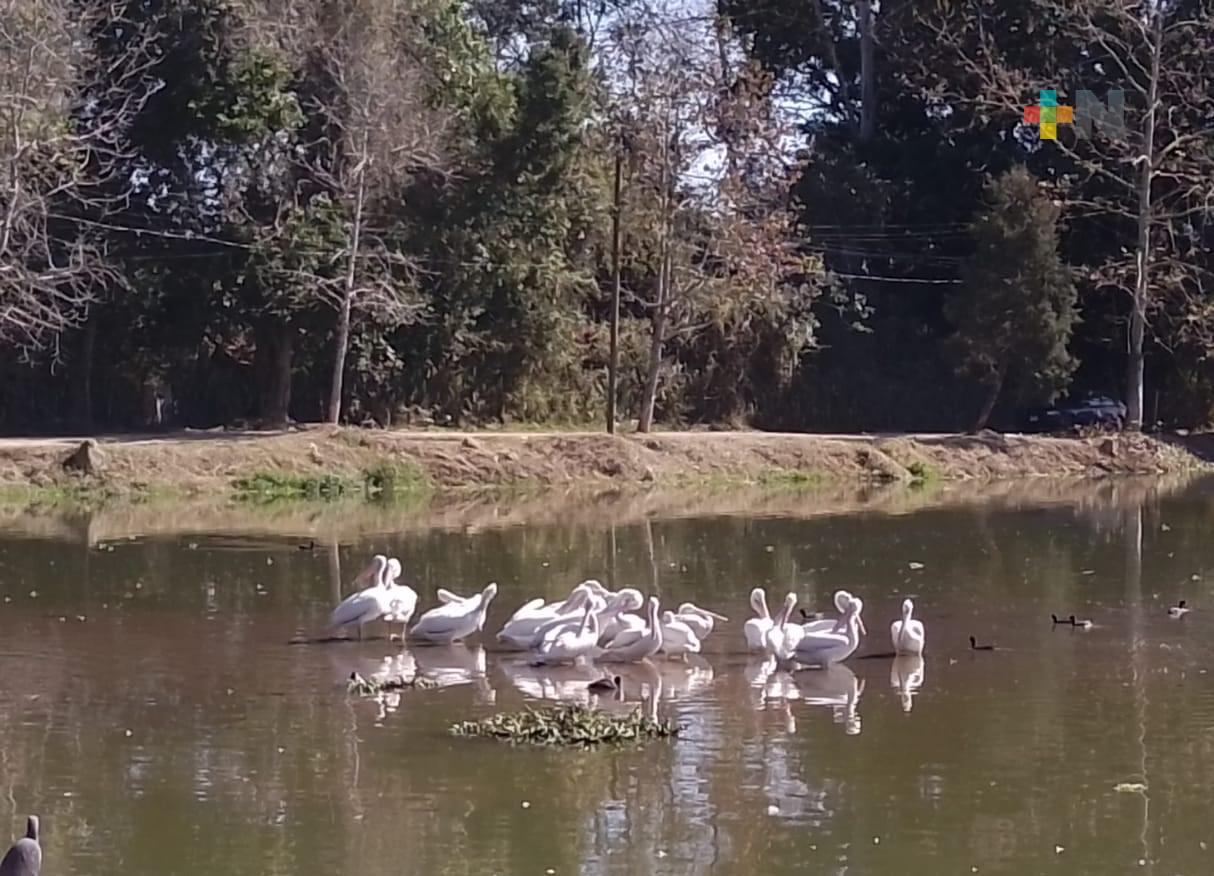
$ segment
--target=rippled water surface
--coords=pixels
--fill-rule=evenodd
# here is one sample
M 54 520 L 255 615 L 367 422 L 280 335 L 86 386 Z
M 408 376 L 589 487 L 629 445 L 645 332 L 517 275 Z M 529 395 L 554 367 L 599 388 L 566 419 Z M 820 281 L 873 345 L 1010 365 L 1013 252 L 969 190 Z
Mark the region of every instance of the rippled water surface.
M 0 826 L 17 833 L 28 811 L 42 814 L 46 873 L 57 876 L 263 874 L 950 874 L 1204 874 L 1214 871 L 1210 792 L 1214 779 L 1214 488 L 1199 483 L 1172 495 L 1152 488 L 1089 490 L 1074 501 L 976 503 L 896 514 L 656 517 L 640 522 L 590 522 L 408 532 L 299 549 L 298 539 L 196 534 L 97 540 L 86 526 L 48 530 L 9 518 L 0 540 Z M 624 709 L 656 691 L 659 712 L 685 725 L 681 738 L 628 751 L 543 751 L 450 737 L 451 722 L 546 699 L 583 698 L 596 670 L 540 670 L 486 645 L 401 648 L 384 640 L 290 646 L 292 636 L 315 632 L 343 586 L 374 551 L 399 556 L 427 608 L 438 586 L 469 592 L 497 580 L 491 629 L 531 595 L 560 596 L 585 576 L 658 594 L 665 605 L 691 598 L 729 616 L 697 661 L 627 671 Z M 854 658 L 828 672 L 774 673 L 741 647 L 747 592 L 765 585 L 774 604 L 790 589 L 819 609 L 840 586 L 863 596 L 869 637 Z M 863 657 L 890 649 L 888 630 L 903 596 L 913 595 L 929 635 L 924 662 Z M 439 686 L 370 700 L 347 696 L 344 680 L 352 673 L 430 677 Z M 1091 630 L 1052 627 L 1050 612 L 1091 617 Z M 1195 608 L 1184 620 L 1169 619 L 1166 608 L 1183 597 Z M 997 649 L 971 651 L 970 634 Z

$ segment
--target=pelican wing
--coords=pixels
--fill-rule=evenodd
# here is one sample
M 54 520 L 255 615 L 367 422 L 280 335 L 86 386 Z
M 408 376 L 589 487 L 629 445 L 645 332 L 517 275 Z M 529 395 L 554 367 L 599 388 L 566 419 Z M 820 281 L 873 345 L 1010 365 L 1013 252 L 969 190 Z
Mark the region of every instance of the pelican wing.
M 545 625 L 545 619 L 540 617 L 527 617 L 519 618 L 515 617 L 510 620 L 502 627 L 497 636 L 500 641 L 507 642 L 522 642 L 521 647 L 527 647 L 540 629 Z
M 748 647 L 752 650 L 763 650 L 767 632 L 773 627 L 773 621 L 769 618 L 756 617 L 746 621 L 743 627 L 744 636 Z
M 541 598 L 535 598 L 525 603 L 516 610 L 507 622 L 507 626 L 511 623 L 525 618 L 529 618 L 534 615 L 546 606 L 545 600 Z
M 383 615 L 388 608 L 382 597 L 387 595 L 387 591 L 377 586 L 355 594 L 340 603 L 330 615 L 329 627 L 341 627 L 356 623 L 367 623 Z
M 481 610 L 482 596 L 479 594 L 460 603 L 449 603 L 426 612 L 410 631 L 410 635 L 425 639 L 445 640 L 465 635 L 475 630 L 478 616 Z
M 418 595 L 411 587 L 395 585 L 389 589 L 387 599 L 388 611 L 384 618 L 396 623 L 407 623 L 415 612 L 418 600 Z

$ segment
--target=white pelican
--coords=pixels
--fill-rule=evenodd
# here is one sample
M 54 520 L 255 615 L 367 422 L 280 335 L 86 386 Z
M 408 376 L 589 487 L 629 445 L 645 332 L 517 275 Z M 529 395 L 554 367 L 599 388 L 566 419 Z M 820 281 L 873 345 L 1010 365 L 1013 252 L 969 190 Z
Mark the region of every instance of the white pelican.
M 900 656 L 918 656 L 922 655 L 925 643 L 925 630 L 922 622 L 912 618 L 914 608 L 913 601 L 907 597 L 902 604 L 902 619 L 893 622 L 890 629 L 892 642 L 895 653 Z
M 582 585 L 590 588 L 593 594 L 607 602 L 617 595 L 619 591 L 612 591 L 608 589 L 600 582 L 596 579 L 587 579 L 581 583 Z
M 598 626 L 594 602 L 588 602 L 579 625 L 575 629 L 565 625 L 553 634 L 546 635 L 535 648 L 537 656 L 535 662 L 541 664 L 575 662 L 590 655 L 597 649 L 598 635 Z
M 609 599 L 605 608 L 599 615 L 600 636 L 599 641 L 600 645 L 606 645 L 625 629 L 644 629 L 644 621 L 632 613 L 644 607 L 644 598 L 638 590 L 631 588 L 623 588 Z
M 518 609 L 514 613 L 497 634 L 497 641 L 508 648 L 519 650 L 525 650 L 530 647 L 539 628 L 551 621 L 564 616 L 574 616 L 579 613 L 589 597 L 595 594 L 590 582 L 583 582 L 573 588 L 567 598 L 561 602 L 547 603 L 539 598 L 530 600 Z
M 748 649 L 752 651 L 760 651 L 765 650 L 765 636 L 774 624 L 768 608 L 764 589 L 755 587 L 751 592 L 749 604 L 755 612 L 756 616 L 747 620 L 743 626 L 743 630 Z
M 403 642 L 406 628 L 416 609 L 419 596 L 414 589 L 406 585 L 399 585 L 395 583 L 403 571 L 400 561 L 396 558 L 389 558 L 385 585 L 388 591 L 389 611 L 383 615 L 383 619 L 389 626 L 389 640 L 395 638 L 390 629 L 392 624 L 399 623 L 402 627 L 400 638 Z
M 834 594 L 833 601 L 840 614 L 840 618 L 832 620 L 828 618 L 808 621 L 799 624 L 787 619 L 782 624 L 782 637 L 783 649 L 790 654 L 798 641 L 806 634 L 842 633 L 844 629 L 844 619 L 849 605 L 856 604 L 862 608 L 862 601 L 845 590 L 839 590 Z M 789 594 L 795 607 L 796 594 Z M 769 653 L 776 653 L 768 648 Z M 788 615 L 791 617 L 791 607 Z
M 580 612 L 576 611 L 561 615 L 539 626 L 529 638 L 525 637 L 519 639 L 519 643 L 526 649 L 536 650 L 545 642 L 550 641 L 563 632 L 580 628 L 584 611 L 589 611 L 595 616 L 596 624 L 596 645 L 597 641 L 598 618 L 605 606 L 601 598 L 593 594 L 585 596 L 585 609 Z
M 845 590 L 837 590 L 833 597 L 833 602 L 840 616 L 836 619 L 826 618 L 807 622 L 798 625 L 804 633 L 826 632 L 830 631 L 841 632 L 843 628 L 844 617 L 848 607 L 857 598 Z
M 386 576 L 389 564 L 386 556 L 376 554 L 371 562 L 354 580 L 354 584 L 360 584 L 369 579 L 375 580 L 372 585 L 347 597 L 331 613 L 328 623 L 330 630 L 357 625 L 359 638 L 363 638 L 363 627 L 367 624 L 379 619 L 391 610 Z
M 689 626 L 701 642 L 713 631 L 715 621 L 727 622 L 728 618 L 706 609 L 701 608 L 688 601 L 679 606 L 674 614 L 678 620 Z
M 603 662 L 616 663 L 634 663 L 644 660 L 658 652 L 663 645 L 662 628 L 659 615 L 659 603 L 656 597 L 651 596 L 648 601 L 648 623 L 642 631 L 629 629 L 621 632 L 604 648 L 600 658 Z
M 796 604 L 797 598 L 794 593 L 788 593 L 765 636 L 765 650 L 779 660 L 786 660 L 791 653 L 793 645 L 804 634 L 802 628 L 798 625 L 789 623 L 789 619 Z
M 661 652 L 670 657 L 681 657 L 685 659 L 687 654 L 698 654 L 701 649 L 701 642 L 692 626 L 673 612 L 667 611 L 662 614 L 662 621 L 661 625 L 662 639 Z
M 867 634 L 860 616 L 862 605 L 861 600 L 852 598 L 844 615 L 842 632 L 807 632 L 795 643 L 790 656 L 798 663 L 808 666 L 826 666 L 843 661 L 853 653 L 858 646 L 862 634 Z
M 483 627 L 489 605 L 497 593 L 497 584 L 490 582 L 480 594 L 455 602 L 449 602 L 428 611 L 422 616 L 409 632 L 410 638 L 432 643 L 447 644 L 457 641 L 480 631 Z

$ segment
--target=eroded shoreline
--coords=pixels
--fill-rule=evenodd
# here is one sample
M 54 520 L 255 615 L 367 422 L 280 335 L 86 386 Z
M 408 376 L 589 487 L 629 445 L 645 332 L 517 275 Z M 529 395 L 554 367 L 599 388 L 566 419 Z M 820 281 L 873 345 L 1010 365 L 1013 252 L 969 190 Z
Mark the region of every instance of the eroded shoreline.
M 408 432 L 317 426 L 278 432 L 199 432 L 95 438 L 92 473 L 69 470 L 63 463 L 84 439 L 0 439 L 0 487 L 8 495 L 61 492 L 119 497 L 169 493 L 179 496 L 263 495 L 267 498 L 331 498 L 389 487 L 402 494 L 435 490 L 581 488 L 597 491 L 649 487 L 904 483 L 1035 478 L 1101 478 L 1116 475 L 1160 475 L 1204 470 L 1214 458 L 1214 438 L 1208 435 L 1159 437 L 1127 434 L 1087 437 L 1004 435 L 818 435 L 751 432 L 666 432 L 610 436 L 588 432 Z

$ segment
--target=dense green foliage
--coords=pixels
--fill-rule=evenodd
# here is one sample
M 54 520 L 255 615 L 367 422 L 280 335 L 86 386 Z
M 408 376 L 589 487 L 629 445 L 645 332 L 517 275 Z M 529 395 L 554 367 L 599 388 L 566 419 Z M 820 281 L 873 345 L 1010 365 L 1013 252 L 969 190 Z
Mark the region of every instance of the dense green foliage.
M 1002 391 L 1022 402 L 1048 402 L 1065 386 L 1076 364 L 1067 349 L 1075 317 L 1075 292 L 1070 276 L 1057 254 L 1056 225 L 1058 209 L 1039 193 L 1036 181 L 1024 168 L 1016 168 L 991 183 L 989 206 L 976 222 L 973 231 L 975 249 L 963 269 L 963 283 L 945 304 L 945 314 L 956 327 L 956 346 L 962 365 L 991 388 L 975 427 L 983 428 Z
M 793 429 L 935 429 L 1014 424 L 1021 406 L 1091 391 L 1125 394 L 1127 316 L 1135 283 L 1146 292 L 1146 420 L 1203 425 L 1214 411 L 1208 229 L 1214 150 L 1208 140 L 1214 22 L 1200 3 L 1165 2 L 1158 44 L 1135 22 L 1145 3 L 1065 0 L 889 0 L 872 11 L 872 69 L 865 69 L 860 0 L 719 0 L 699 17 L 681 3 L 478 0 L 300 0 L 32 0 L 25 17 L 0 25 L 0 413 L 8 432 L 317 420 L 327 415 L 334 364 L 344 375 L 341 414 L 345 422 L 587 422 L 603 416 L 612 287 L 613 158 L 622 146 L 620 412 L 635 419 L 651 390 L 659 423 L 738 422 Z M 1047 142 L 1022 121 L 1023 107 L 1049 86 L 1073 105 L 1077 89 L 1125 88 L 1128 136 L 1078 139 L 1072 126 Z M 1153 124 L 1149 221 L 1139 213 L 1142 135 Z M 1151 51 L 1161 58 L 1157 119 L 1145 111 Z M 336 354 L 343 306 L 349 308 L 349 349 Z M 32 44 L 63 47 L 52 59 L 21 51 Z

